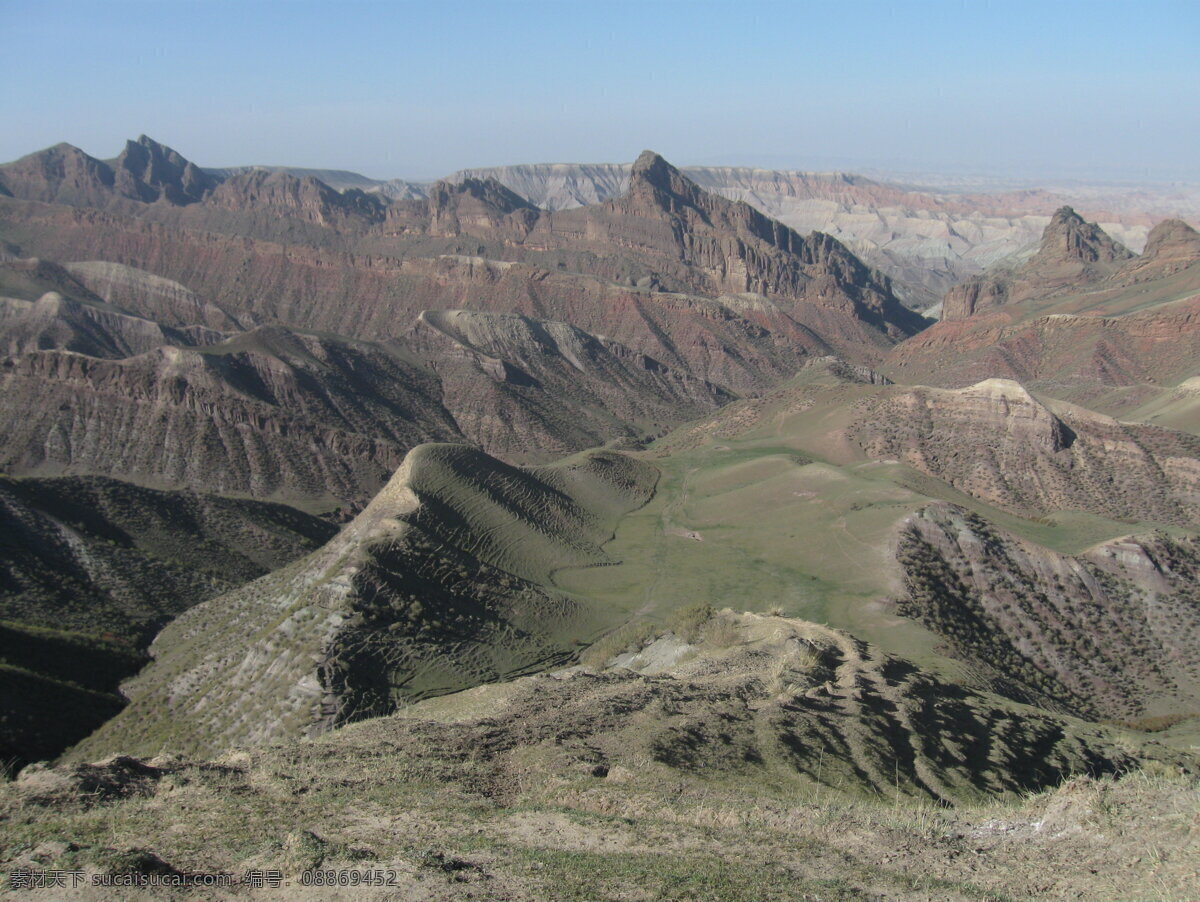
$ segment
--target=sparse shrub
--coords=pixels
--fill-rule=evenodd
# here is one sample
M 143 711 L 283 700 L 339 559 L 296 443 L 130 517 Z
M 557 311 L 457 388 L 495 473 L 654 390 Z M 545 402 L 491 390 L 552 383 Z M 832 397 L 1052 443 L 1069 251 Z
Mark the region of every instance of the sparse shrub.
M 681 608 L 675 611 L 669 620 L 668 627 L 689 644 L 694 644 L 701 639 L 701 629 L 716 616 L 716 610 L 708 603 Z

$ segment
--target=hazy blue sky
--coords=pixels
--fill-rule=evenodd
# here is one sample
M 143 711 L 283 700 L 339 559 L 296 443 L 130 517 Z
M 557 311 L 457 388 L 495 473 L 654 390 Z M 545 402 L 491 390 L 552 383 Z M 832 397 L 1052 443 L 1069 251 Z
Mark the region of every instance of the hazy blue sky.
M 805 168 L 888 168 L 1038 176 L 1200 181 L 1200 2 L 796 2 L 615 2 L 269 2 L 205 0 L 0 0 L 4 41 L 0 61 L 0 160 L 66 140 L 101 158 L 116 155 L 126 138 L 145 132 L 205 166 L 262 163 L 357 170 L 376 177 L 431 178 L 465 166 L 544 161 L 626 161 L 648 146 L 680 164 L 722 163 Z

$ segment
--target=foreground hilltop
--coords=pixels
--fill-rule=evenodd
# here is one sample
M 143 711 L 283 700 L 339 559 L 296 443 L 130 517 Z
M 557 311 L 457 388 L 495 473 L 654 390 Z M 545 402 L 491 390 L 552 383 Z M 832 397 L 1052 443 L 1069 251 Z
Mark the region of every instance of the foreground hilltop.
M 354 898 L 392 898 L 397 886 L 419 898 L 450 899 L 476 893 L 512 899 L 607 898 L 652 890 L 673 898 L 784 899 L 803 893 L 823 898 L 964 899 L 1005 896 L 1077 897 L 1110 888 L 1122 897 L 1185 893 L 1196 838 L 1187 831 L 1197 789 L 1190 759 L 1127 733 L 1048 716 L 948 685 L 929 673 L 832 630 L 789 618 L 694 610 L 638 652 L 589 669 L 576 668 L 439 698 L 319 737 L 207 761 L 166 756 L 29 770 L 0 792 L 0 812 L 17 844 L 5 853 L 4 866 L 69 867 L 100 874 L 206 874 L 277 868 L 293 888 L 305 869 L 385 870 L 396 886 L 354 888 Z M 280 889 L 239 887 L 212 898 L 269 898 Z M 170 804 L 177 830 L 161 830 L 161 806 Z M 982 807 L 966 800 L 979 794 L 1007 796 Z M 1115 784 L 1101 774 L 1143 768 Z M 1029 794 L 1072 774 L 1081 774 L 1047 793 Z M 931 807 L 926 800 L 950 798 L 958 807 Z M 1149 868 L 1142 857 L 1151 846 L 1159 851 Z M 102 815 L 102 836 L 89 825 Z

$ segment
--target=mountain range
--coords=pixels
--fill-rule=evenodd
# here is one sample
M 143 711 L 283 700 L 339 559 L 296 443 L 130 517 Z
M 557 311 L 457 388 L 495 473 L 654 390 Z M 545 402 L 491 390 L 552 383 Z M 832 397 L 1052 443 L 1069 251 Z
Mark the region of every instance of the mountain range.
M 44 822 L 76 844 L 33 860 L 102 869 L 311 868 L 325 860 L 410 862 L 392 840 L 359 852 L 332 840 L 366 791 L 441 813 L 475 803 L 502 819 L 554 796 L 570 812 L 632 811 L 621 786 L 682 823 L 700 815 L 669 800 L 672 785 L 787 810 L 799 796 L 969 806 L 1136 770 L 1188 781 L 1200 770 L 1200 235 L 1180 217 L 1148 224 L 1150 203 L 1097 224 L 1047 193 L 954 197 L 839 175 L 678 168 L 649 150 L 628 166 L 525 166 L 462 172 L 430 185 L 381 183 L 350 173 L 264 167 L 202 168 L 144 136 L 108 162 L 61 144 L 0 168 L 0 651 L 0 682 L 22 701 L 0 711 L 2 755 L 21 776 L 0 791 L 0 816 L 36 832 Z M 217 853 L 146 833 L 144 814 L 171 792 L 203 795 L 184 821 L 222 820 L 222 779 L 278 824 L 304 813 L 309 833 L 265 838 L 231 823 Z M 124 852 L 84 836 L 91 804 L 109 805 Z M 903 883 L 881 859 L 853 893 Z M 792 227 L 820 211 L 854 241 Z M 436 815 L 429 829 L 452 845 L 456 862 L 475 853 Z M 392 755 L 399 774 L 385 791 L 366 762 Z M 6 865 L 29 864 L 33 841 L 4 852 Z M 1066 857 L 1062 879 L 1079 888 L 1090 878 Z M 318 757 L 336 778 L 299 777 Z M 992 890 L 962 874 L 962 899 Z M 855 821 L 877 843 L 881 824 Z

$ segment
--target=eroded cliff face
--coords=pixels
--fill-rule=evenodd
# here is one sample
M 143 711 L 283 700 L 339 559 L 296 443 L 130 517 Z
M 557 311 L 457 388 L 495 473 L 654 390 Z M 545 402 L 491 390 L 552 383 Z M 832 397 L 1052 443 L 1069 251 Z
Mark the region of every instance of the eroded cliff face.
M 135 141 L 129 141 L 113 164 L 114 188 L 124 196 L 146 202 L 162 200 L 175 205 L 186 205 L 204 200 L 218 185 L 218 180 L 172 149 L 142 135 Z
M 499 456 L 528 454 L 533 448 L 544 454 L 565 453 L 623 438 L 636 439 L 661 432 L 667 425 L 708 412 L 734 398 L 730 391 L 678 371 L 613 341 L 598 338 L 566 323 L 541 321 L 514 314 L 443 310 L 423 312 L 403 342 L 422 356 L 441 380 L 443 405 L 454 413 L 456 423 L 468 439 Z
M 348 343 L 264 328 L 203 350 L 166 345 L 123 359 L 102 359 L 64 350 L 37 351 L 6 359 L 0 369 L 0 416 L 6 424 L 0 468 L 13 473 L 101 473 L 155 485 L 182 486 L 331 505 L 367 498 L 386 480 L 408 448 L 431 437 L 458 438 L 461 434 L 440 402 L 436 376 L 375 346 Z
M 1037 244 L 1050 218 L 1069 198 L 1050 190 L 1022 190 L 976 193 L 902 187 L 843 172 L 805 172 L 736 167 L 684 167 L 681 172 L 706 191 L 733 201 L 743 201 L 805 236 L 814 230 L 837 238 L 865 262 L 891 277 L 895 291 L 913 309 L 926 309 L 939 303 L 948 290 L 992 265 Z M 628 191 L 630 164 L 535 164 L 467 170 L 448 177 L 452 180 L 494 178 L 543 209 L 556 211 L 613 200 Z M 1087 188 L 1076 202 L 1086 204 L 1085 218 L 1102 223 L 1105 230 L 1132 250 L 1142 248 L 1152 222 L 1164 216 L 1196 215 L 1195 200 L 1185 201 L 1176 193 L 1132 192 Z
M 905 573 L 907 595 L 900 602 L 900 611 L 919 620 L 940 635 L 955 654 L 999 692 L 1019 700 L 1088 717 L 1137 719 L 1151 715 L 1195 711 L 1200 700 L 1200 545 L 1194 537 L 1179 539 L 1160 532 L 1123 538 L 1099 544 L 1078 555 L 1061 554 L 1009 535 L 961 508 L 939 502 L 905 519 L 897 552 Z
M 872 458 L 894 458 L 978 498 L 1017 513 L 1038 516 L 1061 510 L 1082 510 L 1129 522 L 1150 521 L 1188 526 L 1200 521 L 1200 437 L 1158 427 L 1127 424 L 1067 404 L 1056 414 L 1013 381 L 994 379 L 957 391 L 921 387 L 894 390 L 862 402 L 848 435 Z

